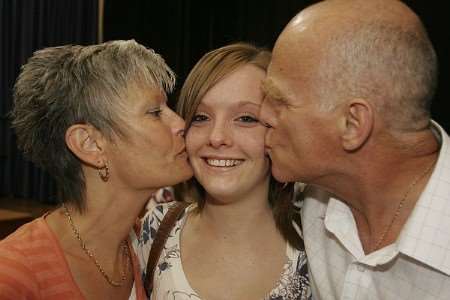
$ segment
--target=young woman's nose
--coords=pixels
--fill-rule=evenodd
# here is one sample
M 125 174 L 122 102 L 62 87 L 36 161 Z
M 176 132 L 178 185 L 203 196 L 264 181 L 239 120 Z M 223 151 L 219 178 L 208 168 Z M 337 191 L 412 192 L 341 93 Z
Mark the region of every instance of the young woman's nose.
M 216 122 L 212 128 L 211 129 L 209 136 L 209 142 L 211 146 L 216 148 L 219 147 L 227 145 L 231 145 L 232 143 L 231 133 L 230 130 L 226 124 L 222 122 Z

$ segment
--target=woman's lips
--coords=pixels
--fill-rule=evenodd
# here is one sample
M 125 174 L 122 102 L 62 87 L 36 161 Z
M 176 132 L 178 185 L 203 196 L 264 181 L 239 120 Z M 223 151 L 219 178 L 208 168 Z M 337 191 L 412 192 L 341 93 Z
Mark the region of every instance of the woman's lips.
M 209 166 L 218 167 L 234 167 L 240 165 L 245 160 L 241 159 L 223 158 L 204 158 L 204 160 Z

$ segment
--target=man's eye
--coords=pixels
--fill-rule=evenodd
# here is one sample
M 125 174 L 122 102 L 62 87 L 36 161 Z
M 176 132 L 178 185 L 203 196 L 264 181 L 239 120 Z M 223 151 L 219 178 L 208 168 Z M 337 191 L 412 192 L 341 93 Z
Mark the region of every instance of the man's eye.
M 193 119 L 192 117 L 192 122 L 201 122 L 209 120 L 207 119 L 209 118 L 205 115 L 201 114 L 196 114 L 198 115 L 194 115 Z
M 252 116 L 248 115 L 245 115 L 240 117 L 239 116 L 238 121 L 246 123 L 252 123 L 259 122 L 259 120 Z

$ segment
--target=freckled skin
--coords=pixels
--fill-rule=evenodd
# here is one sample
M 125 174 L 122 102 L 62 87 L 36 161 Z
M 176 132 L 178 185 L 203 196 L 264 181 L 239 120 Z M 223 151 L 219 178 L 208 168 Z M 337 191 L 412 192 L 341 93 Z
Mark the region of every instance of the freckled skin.
M 265 75 L 264 71 L 254 66 L 245 65 L 223 79 L 208 91 L 200 104 L 186 138 L 187 148 L 195 176 L 200 183 L 213 198 L 234 198 L 254 192 L 258 189 L 266 191 L 269 177 L 269 162 L 264 150 L 264 137 L 266 129 L 257 119 L 263 95 L 259 85 Z M 238 165 L 230 168 L 211 167 L 205 162 L 205 158 L 216 159 L 220 158 L 229 159 L 237 159 L 243 162 Z

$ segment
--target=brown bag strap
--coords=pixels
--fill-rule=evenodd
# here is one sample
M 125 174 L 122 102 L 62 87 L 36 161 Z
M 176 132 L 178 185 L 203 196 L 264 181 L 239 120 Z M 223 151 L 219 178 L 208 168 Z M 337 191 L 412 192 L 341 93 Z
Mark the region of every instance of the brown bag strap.
M 149 255 L 146 271 L 144 282 L 144 287 L 146 291 L 148 297 L 150 297 L 153 287 L 153 283 L 154 273 L 162 251 L 169 235 L 177 220 L 181 214 L 190 203 L 184 202 L 178 202 L 178 203 L 169 208 L 169 210 L 166 214 L 161 222 L 156 234 L 155 238 L 153 241 Z

